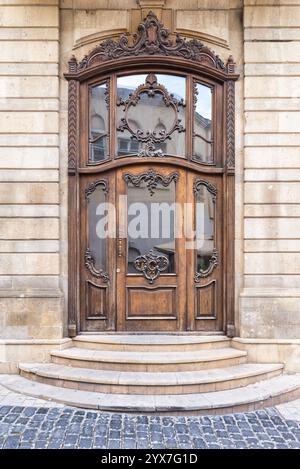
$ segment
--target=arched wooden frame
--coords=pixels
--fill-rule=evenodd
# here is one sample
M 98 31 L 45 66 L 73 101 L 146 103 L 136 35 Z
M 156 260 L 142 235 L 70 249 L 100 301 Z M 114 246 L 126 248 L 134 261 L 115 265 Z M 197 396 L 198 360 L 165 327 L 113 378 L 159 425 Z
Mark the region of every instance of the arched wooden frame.
M 69 245 L 68 336 L 75 336 L 78 330 L 79 290 L 78 258 L 79 252 L 78 215 L 78 197 L 79 175 L 83 173 L 96 174 L 109 169 L 119 167 L 125 163 L 123 158 L 108 161 L 99 165 L 88 165 L 88 160 L 82 165 L 81 151 L 85 143 L 84 136 L 80 129 L 80 113 L 86 106 L 85 98 L 87 95 L 88 83 L 104 81 L 111 74 L 117 72 L 138 73 L 156 70 L 192 74 L 207 83 L 220 83 L 224 89 L 222 107 L 222 131 L 223 139 L 219 153 L 223 159 L 214 167 L 178 158 L 167 158 L 166 162 L 192 169 L 204 177 L 208 174 L 222 174 L 223 179 L 224 247 L 223 257 L 224 267 L 224 322 L 228 336 L 233 336 L 235 332 L 234 323 L 234 183 L 235 149 L 235 82 L 238 78 L 232 56 L 230 56 L 226 66 L 216 54 L 196 39 L 186 40 L 177 34 L 175 38 L 159 21 L 151 11 L 137 29 L 135 36 L 123 35 L 116 41 L 107 39 L 94 49 L 78 63 L 74 55 L 69 62 L 69 70 L 65 77 L 69 83 L 68 114 L 68 171 L 69 177 L 68 194 L 69 212 L 68 221 Z M 125 164 L 136 163 L 136 157 Z M 149 157 L 146 162 L 158 161 Z M 110 132 L 115 131 L 110 123 Z M 192 151 L 190 146 L 188 153 Z

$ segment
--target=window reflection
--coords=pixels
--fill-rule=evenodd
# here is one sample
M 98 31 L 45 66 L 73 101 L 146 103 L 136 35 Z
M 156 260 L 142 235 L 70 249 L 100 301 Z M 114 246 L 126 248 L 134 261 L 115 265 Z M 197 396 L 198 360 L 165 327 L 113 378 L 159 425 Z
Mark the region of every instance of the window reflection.
M 206 271 L 210 265 L 210 261 L 214 251 L 215 245 L 215 237 L 214 233 L 215 225 L 215 197 L 207 188 L 204 184 L 200 184 L 197 186 L 196 199 L 196 227 L 197 249 L 197 272 Z
M 213 145 L 212 122 L 212 89 L 209 87 L 199 83 L 195 83 L 195 97 L 196 99 L 194 115 L 194 133 L 193 150 L 194 158 L 201 162 L 208 163 L 208 164 L 213 163 Z
M 88 197 L 88 228 L 89 238 L 88 245 L 92 256 L 94 260 L 96 269 L 99 270 L 106 270 L 106 238 L 103 223 L 100 221 L 103 220 L 103 215 L 105 215 L 104 208 L 106 199 L 103 185 L 99 184 Z
M 147 255 L 151 251 L 157 256 L 166 256 L 169 262 L 168 269 L 163 273 L 171 273 L 175 272 L 174 258 L 175 250 L 175 182 L 173 181 L 166 187 L 158 183 L 152 196 L 145 182 L 141 182 L 138 188 L 131 183 L 128 183 L 128 273 L 138 273 L 134 265 L 134 261 L 138 256 Z
M 106 100 L 107 95 L 106 88 L 106 84 L 102 84 L 90 88 L 90 107 L 89 105 L 90 123 L 89 148 L 89 161 L 92 163 L 100 162 L 108 158 L 108 130 L 109 126 L 108 119 L 108 112 Z
M 148 133 L 155 132 L 156 136 L 161 136 L 163 141 L 154 143 L 154 149 L 159 150 L 164 154 L 180 156 L 185 157 L 185 132 L 180 132 L 176 129 L 166 140 L 162 137 L 171 129 L 178 118 L 183 127 L 185 127 L 185 107 L 180 105 L 178 108 L 178 116 L 172 106 L 167 106 L 162 94 L 158 92 L 152 93 L 144 92 L 140 94 L 139 99 L 135 106 L 131 106 L 128 111 L 127 120 L 130 122 L 130 127 L 140 131 L 144 137 Z M 132 154 L 137 154 L 145 148 L 146 142 L 141 139 L 137 139 L 126 129 L 122 131 L 117 130 L 117 147 L 118 155 L 121 156 Z M 176 100 L 181 101 L 185 104 L 186 96 L 186 81 L 184 77 L 161 74 L 156 74 L 157 82 L 162 85 L 167 89 L 168 93 L 173 95 Z M 117 82 L 117 90 L 118 102 L 126 100 L 136 89 L 140 85 L 144 85 L 147 77 L 146 73 L 122 77 L 118 77 Z M 117 128 L 124 118 L 124 106 L 117 106 Z M 135 124 L 133 128 L 131 122 Z M 125 140 L 127 140 L 127 144 L 125 146 Z

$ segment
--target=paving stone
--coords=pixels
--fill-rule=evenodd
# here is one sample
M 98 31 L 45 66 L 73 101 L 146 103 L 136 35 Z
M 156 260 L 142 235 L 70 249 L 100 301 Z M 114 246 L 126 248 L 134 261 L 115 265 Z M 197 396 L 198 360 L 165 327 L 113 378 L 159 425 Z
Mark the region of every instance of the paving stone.
M 8 436 L 4 444 L 3 448 L 6 449 L 14 449 L 18 448 L 20 441 L 20 437 L 18 436 Z
M 133 437 L 132 439 L 125 438 L 123 441 L 122 447 L 126 449 L 132 449 L 136 448 L 136 441 Z
M 54 439 L 49 442 L 48 447 L 50 449 L 57 449 L 61 448 L 62 444 L 62 441 L 60 440 L 54 440 Z
M 235 448 L 239 449 L 248 448 L 262 448 L 266 449 L 287 448 L 300 449 L 300 423 L 290 419 L 286 420 L 280 416 L 276 409 L 271 408 L 266 410 L 222 416 L 169 417 L 117 414 L 78 410 L 69 407 L 59 408 L 12 406 L 0 406 L 0 448 L 33 448 L 40 449 L 47 448 L 51 449 L 58 448 L 109 448 L 113 449 L 124 448 L 164 449 L 179 448 L 185 449 L 196 448 Z
M 92 439 L 90 438 L 85 437 L 81 437 L 79 440 L 78 448 L 79 447 L 81 449 L 88 449 L 92 448 Z
M 117 449 L 121 448 L 121 441 L 119 440 L 108 440 L 108 445 L 107 447 L 111 449 Z
M 34 448 L 37 449 L 43 449 L 47 448 L 48 442 L 45 440 L 37 440 L 34 445 Z

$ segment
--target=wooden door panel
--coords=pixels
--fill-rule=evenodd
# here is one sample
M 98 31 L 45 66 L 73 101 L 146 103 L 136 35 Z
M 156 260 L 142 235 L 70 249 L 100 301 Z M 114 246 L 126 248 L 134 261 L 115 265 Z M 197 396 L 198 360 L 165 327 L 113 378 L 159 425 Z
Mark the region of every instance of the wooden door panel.
M 80 219 L 79 223 L 81 243 L 80 256 L 79 262 L 80 268 L 79 274 L 80 318 L 79 331 L 95 332 L 111 330 L 115 330 L 115 239 L 111 238 L 103 239 L 97 235 L 97 225 L 100 219 L 98 211 L 100 203 L 107 203 L 114 204 L 115 194 L 114 173 L 110 172 L 99 176 L 91 175 L 83 177 L 80 184 Z M 109 216 L 109 223 L 113 224 L 114 220 L 111 219 L 114 215 L 112 212 Z
M 194 230 L 197 231 L 197 215 L 201 214 L 203 219 L 200 223 L 204 225 L 203 232 L 204 236 L 201 245 L 187 251 L 187 285 L 188 293 L 187 297 L 188 303 L 188 329 L 198 331 L 223 331 L 223 258 L 224 254 L 223 249 L 223 216 L 222 177 L 218 176 L 203 176 L 193 172 L 188 172 L 187 193 L 187 199 L 192 205 Z M 206 201 L 203 202 L 203 209 L 198 211 L 197 207 L 199 188 L 206 194 Z M 206 210 L 206 202 L 209 201 L 209 206 Z
M 153 197 L 154 205 L 158 200 L 164 201 L 164 191 L 174 179 L 175 183 L 174 202 L 181 203 L 183 200 L 186 174 L 184 170 L 175 170 L 170 166 L 156 166 L 136 165 L 135 167 L 125 168 L 118 172 L 117 185 L 121 195 L 128 195 L 126 207 L 119 207 L 119 211 L 126 211 L 119 217 L 120 221 L 119 230 L 120 239 L 127 232 L 127 237 L 122 240 L 122 255 L 118 257 L 117 289 L 119 293 L 118 314 L 118 330 L 155 331 L 170 331 L 183 330 L 185 323 L 185 252 L 183 239 L 173 238 L 175 228 L 169 242 L 162 238 L 147 239 L 144 243 L 140 242 L 131 243 L 130 233 L 127 229 L 127 212 L 131 205 L 128 184 L 141 188 L 139 200 L 149 204 L 151 199 L 146 197 L 145 192 L 150 191 L 150 196 L 154 195 L 156 191 L 161 191 L 160 198 Z M 173 222 L 182 224 L 183 220 L 175 207 L 175 216 Z M 160 258 L 167 258 L 168 262 L 167 267 L 162 263 Z M 151 213 L 149 225 L 156 222 Z M 141 263 L 136 262 L 142 257 Z M 141 186 L 145 181 L 146 185 Z
M 200 176 L 197 172 L 175 168 L 170 165 L 152 165 L 140 164 L 101 174 L 101 177 L 88 175 L 82 178 L 80 189 L 80 225 L 81 239 L 79 284 L 81 310 L 79 327 L 81 331 L 97 332 L 113 330 L 126 331 L 154 331 L 165 332 L 188 331 L 221 331 L 223 327 L 223 218 L 222 176 Z M 158 272 L 153 270 L 152 259 L 147 257 L 149 252 L 143 249 L 143 244 L 136 243 L 134 248 L 129 249 L 130 243 L 128 232 L 128 200 L 124 198 L 128 193 L 128 180 L 136 180 L 149 170 L 168 186 L 168 178 L 176 173 L 174 200 L 182 209 L 175 209 L 175 222 L 181 236 L 174 238 L 174 246 L 167 271 L 163 268 Z M 199 259 L 199 248 L 191 246 L 186 225 L 188 218 L 185 212 L 184 203 L 190 203 L 194 230 L 197 224 L 197 214 L 195 194 L 195 185 L 200 181 L 209 197 L 212 213 L 204 216 L 204 225 L 213 216 L 213 240 L 203 240 L 211 244 L 211 255 Z M 105 201 L 116 207 L 113 221 L 110 215 L 110 221 L 116 228 L 115 236 L 107 238 L 105 242 L 105 265 L 102 270 L 95 260 L 95 252 L 92 245 L 93 240 L 90 231 L 95 229 L 97 218 L 92 224 L 89 219 L 91 203 L 91 195 L 97 190 L 105 195 Z M 153 246 L 159 250 L 154 254 L 154 259 L 171 251 L 169 243 L 161 243 L 156 240 Z M 150 180 L 153 191 L 163 191 L 159 185 Z M 139 265 L 139 271 L 135 266 L 136 258 L 146 257 Z M 145 240 L 145 246 L 151 247 L 150 240 Z M 150 261 L 150 268 L 144 263 Z M 206 227 L 203 236 L 207 236 Z

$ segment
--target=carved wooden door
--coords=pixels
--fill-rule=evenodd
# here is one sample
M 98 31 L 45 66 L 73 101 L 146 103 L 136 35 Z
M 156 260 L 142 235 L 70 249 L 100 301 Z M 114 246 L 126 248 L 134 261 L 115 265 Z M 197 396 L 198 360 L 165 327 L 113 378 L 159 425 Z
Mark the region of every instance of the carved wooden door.
M 185 331 L 224 331 L 234 336 L 234 81 L 238 79 L 232 57 L 224 64 L 218 56 L 195 38 L 189 40 L 170 33 L 153 13 L 149 12 L 133 36 L 122 35 L 116 39 L 105 40 L 79 62 L 72 56 L 66 77 L 69 82 L 69 174 L 68 197 L 69 201 L 68 312 L 68 332 L 71 337 L 80 332 L 125 331 L 157 331 L 162 332 Z
M 118 330 L 139 331 L 169 331 L 186 330 L 186 255 L 184 233 L 184 218 L 182 208 L 185 202 L 186 172 L 173 166 L 143 165 L 136 165 L 119 170 L 117 184 L 119 196 L 119 228 L 117 244 L 117 324 Z

